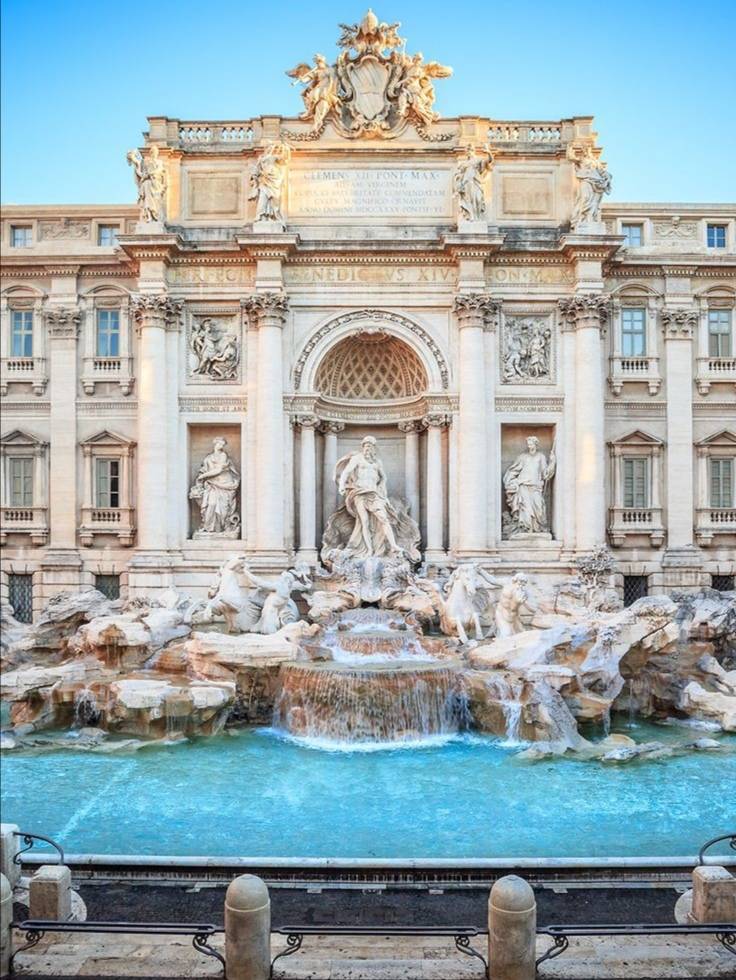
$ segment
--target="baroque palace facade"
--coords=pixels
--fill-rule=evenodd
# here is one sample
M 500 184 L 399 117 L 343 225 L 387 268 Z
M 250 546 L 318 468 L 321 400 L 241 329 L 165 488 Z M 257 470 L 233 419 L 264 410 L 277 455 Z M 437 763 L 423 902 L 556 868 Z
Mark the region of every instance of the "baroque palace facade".
M 441 120 L 433 109 L 434 87 L 451 69 L 405 54 L 395 29 L 370 15 L 343 34 L 335 63 L 319 56 L 289 73 L 303 88 L 303 115 L 218 123 L 151 117 L 143 148 L 128 155 L 140 192 L 137 206 L 6 206 L 2 213 L 2 594 L 26 620 L 57 592 L 91 584 L 130 596 L 172 585 L 203 596 L 224 557 L 243 552 L 257 569 L 281 569 L 298 558 L 316 564 L 324 527 L 338 505 L 334 464 L 369 434 L 377 439 L 390 496 L 404 501 L 421 529 L 423 556 L 430 568 L 470 558 L 497 573 L 520 571 L 556 578 L 573 571 L 576 558 L 606 542 L 615 559 L 615 584 L 629 596 L 704 585 L 731 587 L 736 565 L 736 205 L 608 204 L 611 182 L 589 116 L 553 121 L 503 122 L 475 116 Z

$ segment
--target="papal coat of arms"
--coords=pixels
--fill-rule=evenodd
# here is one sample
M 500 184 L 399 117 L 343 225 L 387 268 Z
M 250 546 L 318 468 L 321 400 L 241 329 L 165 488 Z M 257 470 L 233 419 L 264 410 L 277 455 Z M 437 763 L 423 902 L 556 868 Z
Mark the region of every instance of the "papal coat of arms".
M 337 43 L 343 49 L 334 64 L 330 65 L 322 54 L 316 54 L 312 66 L 303 62 L 287 73 L 297 83 L 305 86 L 302 93 L 305 109 L 300 118 L 312 122 L 311 135 L 320 135 L 328 121 L 345 137 L 395 137 L 411 122 L 424 136 L 438 117 L 433 108 L 435 97 L 433 79 L 451 76 L 453 70 L 436 62 L 424 62 L 422 53 L 409 56 L 404 51 L 405 40 L 398 35 L 399 23 L 389 24 L 381 22 L 370 9 L 359 24 L 340 26 L 343 32 Z

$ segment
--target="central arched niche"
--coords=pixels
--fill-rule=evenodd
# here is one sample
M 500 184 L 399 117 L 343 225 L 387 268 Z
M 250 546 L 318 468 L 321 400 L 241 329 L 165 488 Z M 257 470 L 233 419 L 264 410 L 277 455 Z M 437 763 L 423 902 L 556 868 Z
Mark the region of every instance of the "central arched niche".
M 317 371 L 315 387 L 322 397 L 339 402 L 359 401 L 391 403 L 419 397 L 427 391 L 428 383 L 426 371 L 417 354 L 399 338 L 380 331 L 356 333 L 338 342 L 325 356 Z

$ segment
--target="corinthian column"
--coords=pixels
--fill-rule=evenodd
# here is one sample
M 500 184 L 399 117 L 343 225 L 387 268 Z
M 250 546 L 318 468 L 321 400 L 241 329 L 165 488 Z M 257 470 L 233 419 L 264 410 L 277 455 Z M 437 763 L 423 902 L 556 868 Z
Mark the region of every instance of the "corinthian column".
M 323 529 L 338 507 L 338 498 L 337 489 L 334 479 L 334 474 L 337 461 L 337 434 L 345 429 L 345 423 L 332 421 L 324 421 L 321 427 L 324 440 L 324 446 L 322 480 Z
M 693 384 L 691 340 L 698 323 L 698 311 L 683 308 L 661 310 L 660 321 L 663 327 L 665 344 L 667 413 L 666 422 L 667 443 L 666 464 L 667 540 L 667 552 L 686 550 L 684 557 L 694 544 L 693 436 L 692 388 Z
M 488 456 L 485 384 L 490 380 L 485 377 L 484 330 L 495 329 L 500 303 L 484 293 L 466 293 L 455 296 L 454 311 L 457 319 L 459 334 L 459 412 L 458 453 L 459 520 L 458 549 L 465 554 L 487 551 L 488 546 Z
M 265 292 L 256 294 L 248 300 L 246 305 L 258 329 L 256 401 L 257 440 L 256 526 L 255 543 L 258 551 L 282 554 L 284 549 L 284 439 L 282 334 L 288 307 L 287 297 L 279 292 Z
M 50 308 L 45 311 L 49 349 L 50 434 L 49 503 L 50 548 L 63 551 L 76 549 L 77 509 L 76 480 L 76 450 L 77 436 L 76 427 L 77 343 L 80 319 L 80 312 L 74 308 Z
M 138 548 L 143 551 L 162 552 L 166 550 L 168 542 L 167 532 L 170 508 L 168 491 L 167 436 L 168 421 L 166 335 L 167 326 L 181 318 L 182 302 L 173 301 L 164 293 L 135 295 L 131 304 L 139 336 L 138 373 L 138 427 L 137 510 Z
M 559 301 L 560 311 L 575 332 L 575 479 L 576 543 L 578 549 L 588 551 L 605 542 L 605 464 L 603 359 L 602 342 L 608 310 L 608 299 L 599 293 L 581 293 Z
M 425 558 L 429 561 L 436 561 L 445 557 L 444 538 L 444 488 L 442 458 L 442 429 L 449 425 L 449 416 L 442 414 L 428 414 L 422 421 L 427 430 L 426 483 L 426 535 Z
M 300 470 L 299 493 L 299 560 L 315 564 L 317 559 L 316 540 L 316 471 L 315 448 L 315 431 L 320 421 L 313 415 L 296 416 L 294 422 L 300 429 Z

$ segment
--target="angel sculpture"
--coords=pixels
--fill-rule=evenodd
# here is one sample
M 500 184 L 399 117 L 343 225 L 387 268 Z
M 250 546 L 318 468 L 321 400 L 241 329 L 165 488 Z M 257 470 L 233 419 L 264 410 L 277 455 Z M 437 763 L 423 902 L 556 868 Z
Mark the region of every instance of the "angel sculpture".
M 312 121 L 315 133 L 320 131 L 330 110 L 340 107 L 339 86 L 337 73 L 334 67 L 329 65 L 322 54 L 316 54 L 314 57 L 315 65 L 310 67 L 307 63 L 301 63 L 285 74 L 294 79 L 292 85 L 301 84 L 305 86 L 302 93 L 305 109 L 299 118 Z
M 449 77 L 452 73 L 452 68 L 442 65 L 435 61 L 423 63 L 423 53 L 419 52 L 413 56 L 396 55 L 395 68 L 387 90 L 390 97 L 395 94 L 397 116 L 402 119 L 412 112 L 423 127 L 428 128 L 440 115 L 434 111 L 435 91 L 431 79 Z

